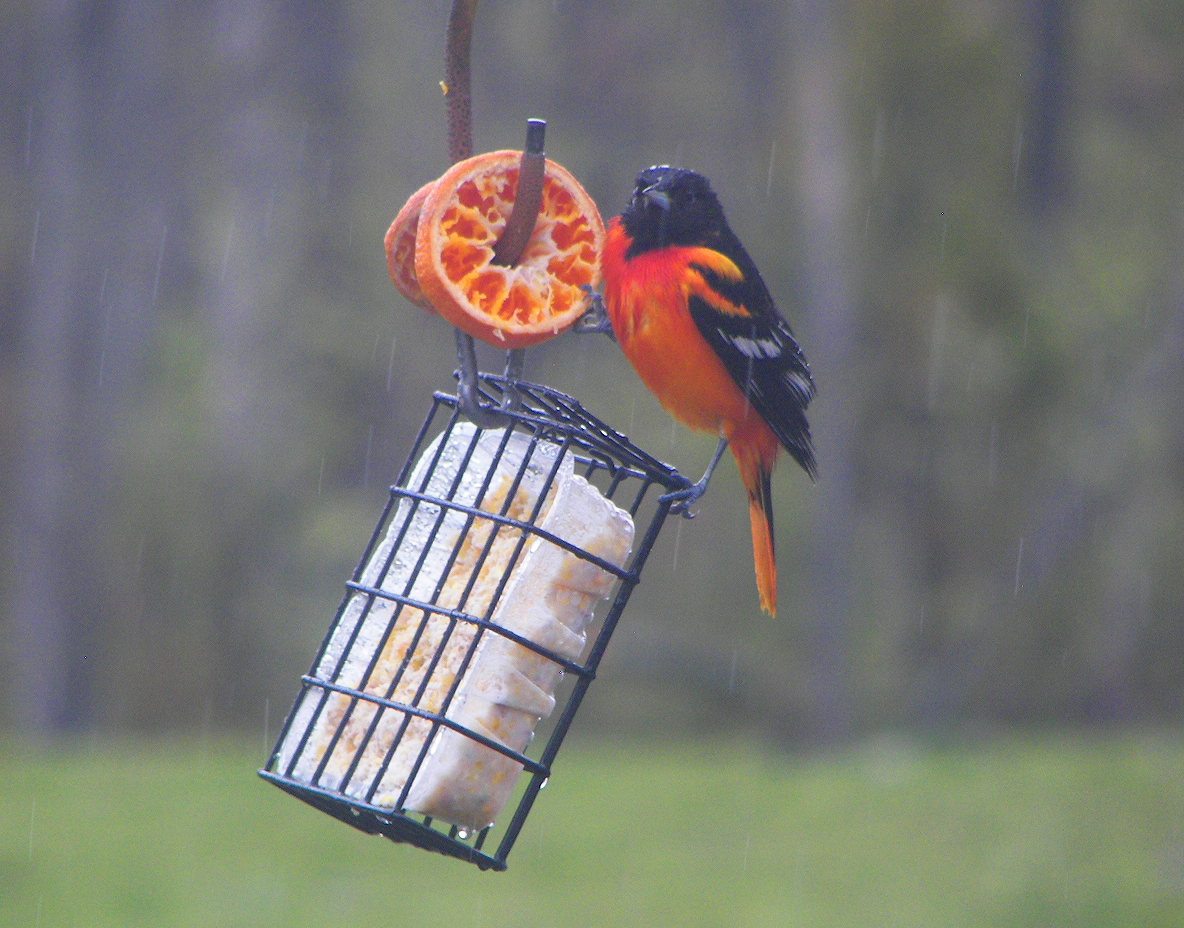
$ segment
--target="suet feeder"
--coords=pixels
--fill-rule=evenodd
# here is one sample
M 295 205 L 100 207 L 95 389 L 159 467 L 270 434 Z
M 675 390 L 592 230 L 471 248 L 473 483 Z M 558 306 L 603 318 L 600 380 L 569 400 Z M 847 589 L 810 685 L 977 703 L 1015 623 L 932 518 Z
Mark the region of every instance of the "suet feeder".
M 503 424 L 483 429 L 465 420 L 458 397 L 438 393 L 309 673 L 261 776 L 304 801 L 364 831 L 501 870 L 574 718 L 672 504 L 663 495 L 685 487 L 688 481 L 583 409 L 573 398 L 547 388 L 482 373 L 477 384 L 480 401 L 495 409 L 514 396 L 514 410 L 498 414 Z M 518 797 L 504 829 L 491 823 L 509 797 Z M 553 718 L 550 728 L 533 740 L 534 722 Z M 578 535 L 588 547 L 566 540 Z

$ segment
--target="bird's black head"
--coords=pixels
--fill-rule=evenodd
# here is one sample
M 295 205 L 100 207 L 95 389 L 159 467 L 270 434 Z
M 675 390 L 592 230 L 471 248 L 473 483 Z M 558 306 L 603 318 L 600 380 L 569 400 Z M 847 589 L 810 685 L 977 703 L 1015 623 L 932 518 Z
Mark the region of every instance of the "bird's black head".
M 621 216 L 622 225 L 633 240 L 628 252 L 633 255 L 670 245 L 686 246 L 707 245 L 718 239 L 728 228 L 720 205 L 706 178 L 692 171 L 666 166 L 655 166 L 640 172 L 633 195 Z

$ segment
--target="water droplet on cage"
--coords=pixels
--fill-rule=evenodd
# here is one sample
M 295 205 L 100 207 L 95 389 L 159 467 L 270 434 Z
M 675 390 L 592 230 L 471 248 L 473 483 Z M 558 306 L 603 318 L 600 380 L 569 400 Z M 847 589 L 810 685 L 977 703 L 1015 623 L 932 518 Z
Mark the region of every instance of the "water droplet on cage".
M 544 779 L 539 787 L 540 791 L 546 788 L 549 782 L 549 777 Z
M 466 840 L 469 836 L 469 832 L 464 829 L 460 829 L 457 833 L 457 838 L 462 841 Z

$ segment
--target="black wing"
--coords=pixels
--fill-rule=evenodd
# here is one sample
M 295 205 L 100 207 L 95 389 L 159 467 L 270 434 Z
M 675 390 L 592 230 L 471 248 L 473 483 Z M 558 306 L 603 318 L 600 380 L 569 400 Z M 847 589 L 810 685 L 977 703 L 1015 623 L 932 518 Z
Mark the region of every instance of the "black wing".
M 807 361 L 788 324 L 781 316 L 755 265 L 733 235 L 731 246 L 720 249 L 742 270 L 741 280 L 726 279 L 705 266 L 692 264 L 710 288 L 729 303 L 744 308 L 748 315 L 721 311 L 705 299 L 692 293 L 688 300 L 690 313 L 700 333 L 720 358 L 732 378 L 786 449 L 812 478 L 816 478 L 817 470 L 805 408 L 816 393 Z

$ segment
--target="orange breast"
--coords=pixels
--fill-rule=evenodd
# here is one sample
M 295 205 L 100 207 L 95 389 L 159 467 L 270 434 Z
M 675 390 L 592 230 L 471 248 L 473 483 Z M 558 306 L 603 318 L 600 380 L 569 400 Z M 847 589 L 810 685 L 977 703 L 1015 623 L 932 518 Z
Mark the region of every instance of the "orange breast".
M 696 276 L 687 272 L 687 265 L 700 249 L 671 247 L 623 259 L 629 241 L 616 218 L 610 222 L 602 260 L 605 305 L 621 348 L 640 376 L 668 412 L 690 428 L 727 436 L 747 418 L 756 416 L 717 356 L 700 334 L 688 310 L 687 296 Z

